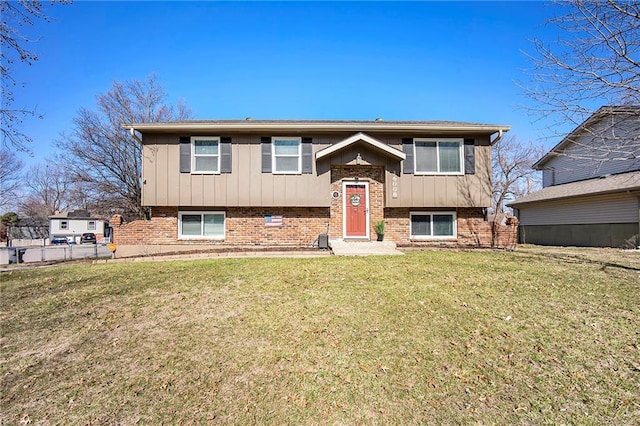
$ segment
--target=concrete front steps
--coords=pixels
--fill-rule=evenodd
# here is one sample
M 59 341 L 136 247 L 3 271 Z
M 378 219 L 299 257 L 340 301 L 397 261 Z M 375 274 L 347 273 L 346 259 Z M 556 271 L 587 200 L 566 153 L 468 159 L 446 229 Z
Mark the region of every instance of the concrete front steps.
M 391 241 L 384 241 L 380 242 L 376 241 L 364 241 L 336 239 L 328 241 L 330 245 L 334 255 L 343 256 L 358 256 L 381 255 L 403 255 L 404 253 L 396 249 L 396 244 Z

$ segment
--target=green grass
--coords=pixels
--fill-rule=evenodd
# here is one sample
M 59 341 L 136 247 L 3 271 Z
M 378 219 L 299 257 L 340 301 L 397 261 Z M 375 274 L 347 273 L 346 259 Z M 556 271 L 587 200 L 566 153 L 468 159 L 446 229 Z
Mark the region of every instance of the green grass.
M 640 420 L 639 270 L 634 257 L 598 259 L 598 251 L 586 257 L 529 252 L 474 252 L 428 251 L 397 257 L 291 259 L 232 259 L 74 266 L 1 273 L 2 381 L 0 423 L 70 424 L 201 423 L 265 424 L 638 424 Z

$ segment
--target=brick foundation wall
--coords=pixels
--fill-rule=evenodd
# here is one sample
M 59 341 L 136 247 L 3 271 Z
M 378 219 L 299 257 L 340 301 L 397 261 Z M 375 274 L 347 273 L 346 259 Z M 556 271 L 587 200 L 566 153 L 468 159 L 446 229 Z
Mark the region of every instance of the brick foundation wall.
M 310 246 L 319 235 L 326 233 L 330 220 L 329 208 L 231 208 L 227 210 L 225 244 L 246 245 L 272 245 L 295 246 L 301 247 Z M 283 215 L 283 227 L 265 227 L 264 215 Z
M 138 220 L 127 223 L 123 223 L 121 218 L 115 216 L 111 221 L 114 231 L 113 237 L 114 243 L 121 245 L 138 245 L 142 244 L 151 245 L 252 245 L 275 246 L 294 246 L 299 247 L 310 246 L 319 235 L 326 233 L 329 222 L 329 208 L 211 208 L 206 210 L 226 212 L 226 232 L 225 239 L 221 241 L 207 239 L 197 240 L 178 240 L 178 207 L 155 207 L 152 212 L 151 220 Z M 283 223 L 281 227 L 266 227 L 264 215 L 283 215 Z
M 110 223 L 113 229 L 112 242 L 118 245 L 137 245 L 146 244 L 150 245 L 161 244 L 177 244 L 178 226 L 177 209 L 169 207 L 155 207 L 153 210 L 153 217 L 149 220 L 135 220 L 131 222 L 124 223 L 122 216 L 118 215 L 111 218 Z
M 334 214 L 330 219 L 330 208 L 230 208 L 226 210 L 226 232 L 225 239 L 221 241 L 204 239 L 200 240 L 178 240 L 178 207 L 153 208 L 151 220 L 140 220 L 124 223 L 121 217 L 116 216 L 110 220 L 114 230 L 113 241 L 119 245 L 181 245 L 196 246 L 200 245 L 283 246 L 305 247 L 311 245 L 319 234 L 325 233 L 330 223 L 330 238 L 342 238 L 342 198 L 331 201 L 336 203 Z M 511 218 L 506 225 L 486 221 L 481 208 L 457 208 L 457 239 L 423 241 L 410 239 L 410 208 L 382 208 L 382 189 L 378 190 L 371 180 L 370 184 L 371 204 L 371 227 L 383 216 L 386 223 L 385 238 L 401 246 L 486 247 L 514 248 L 517 241 L 517 219 Z M 264 215 L 283 215 L 283 227 L 266 227 L 264 219 Z M 371 229 L 371 238 L 375 239 L 375 231 Z M 224 209 L 211 208 L 210 211 L 219 211 Z
M 407 246 L 482 247 L 495 247 L 504 248 L 515 247 L 517 240 L 517 220 L 513 217 L 506 226 L 484 220 L 483 208 L 464 208 L 450 209 L 456 211 L 457 221 L 457 239 L 424 241 L 420 240 L 410 240 L 410 208 L 388 208 L 384 210 L 386 226 L 385 237 L 393 241 L 399 246 Z M 433 210 L 427 208 L 419 210 Z

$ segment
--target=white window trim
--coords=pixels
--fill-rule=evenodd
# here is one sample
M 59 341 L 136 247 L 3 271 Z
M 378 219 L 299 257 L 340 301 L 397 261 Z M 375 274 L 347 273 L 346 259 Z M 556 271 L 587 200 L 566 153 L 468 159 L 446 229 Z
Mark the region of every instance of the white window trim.
M 409 232 L 411 240 L 453 240 L 457 239 L 457 215 L 455 211 L 411 211 L 410 213 Z M 431 233 L 433 233 L 433 215 L 452 215 L 453 219 L 453 236 L 437 236 L 431 235 L 427 236 L 419 235 L 413 235 L 411 226 L 412 222 L 412 215 L 430 215 L 431 219 L 430 225 Z
M 62 230 L 69 230 L 69 221 L 67 220 L 60 220 L 59 225 L 59 229 Z
M 221 162 L 221 141 L 219 136 L 191 136 L 191 174 L 220 174 Z M 205 154 L 195 154 L 195 141 L 197 140 L 215 141 L 218 143 L 217 166 L 217 171 L 201 171 L 195 170 L 196 164 L 196 157 L 213 157 L 213 155 Z
M 464 175 L 464 138 L 414 138 L 414 153 L 413 157 L 414 163 L 414 175 Z M 460 172 L 420 171 L 419 172 L 417 165 L 417 155 L 416 142 L 436 142 L 436 146 L 437 154 L 436 158 L 437 164 L 437 169 L 440 170 L 440 142 L 457 142 L 459 145 Z
M 90 220 L 88 221 L 87 222 L 87 230 L 96 230 L 97 228 L 97 224 L 95 220 Z
M 272 156 L 272 174 L 302 174 L 302 137 L 281 136 L 276 137 L 272 137 L 272 144 L 271 148 Z M 277 171 L 276 168 L 275 140 L 294 140 L 298 142 L 298 155 L 297 153 L 298 160 L 298 164 L 297 171 Z M 295 157 L 292 155 L 278 155 L 278 157 Z
M 226 212 L 222 211 L 178 211 L 178 240 L 224 240 L 226 235 Z M 203 223 L 202 216 L 206 214 L 219 214 L 223 215 L 223 236 L 206 236 L 202 235 L 202 229 Z M 195 215 L 197 214 L 201 215 L 201 235 L 197 236 L 186 236 L 182 235 L 182 215 Z

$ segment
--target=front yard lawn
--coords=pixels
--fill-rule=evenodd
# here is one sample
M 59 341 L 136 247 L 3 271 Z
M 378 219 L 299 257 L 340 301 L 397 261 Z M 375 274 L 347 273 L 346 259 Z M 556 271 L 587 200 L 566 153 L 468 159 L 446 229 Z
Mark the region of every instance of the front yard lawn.
M 601 262 L 597 257 L 559 256 L 552 253 L 425 251 L 394 257 L 291 259 L 232 259 L 67 266 L 0 273 L 1 305 L 1 424 L 72 424 L 227 423 L 240 424 L 444 424 L 459 423 L 500 424 L 640 424 L 640 269 L 635 260 L 620 263 L 615 255 Z

